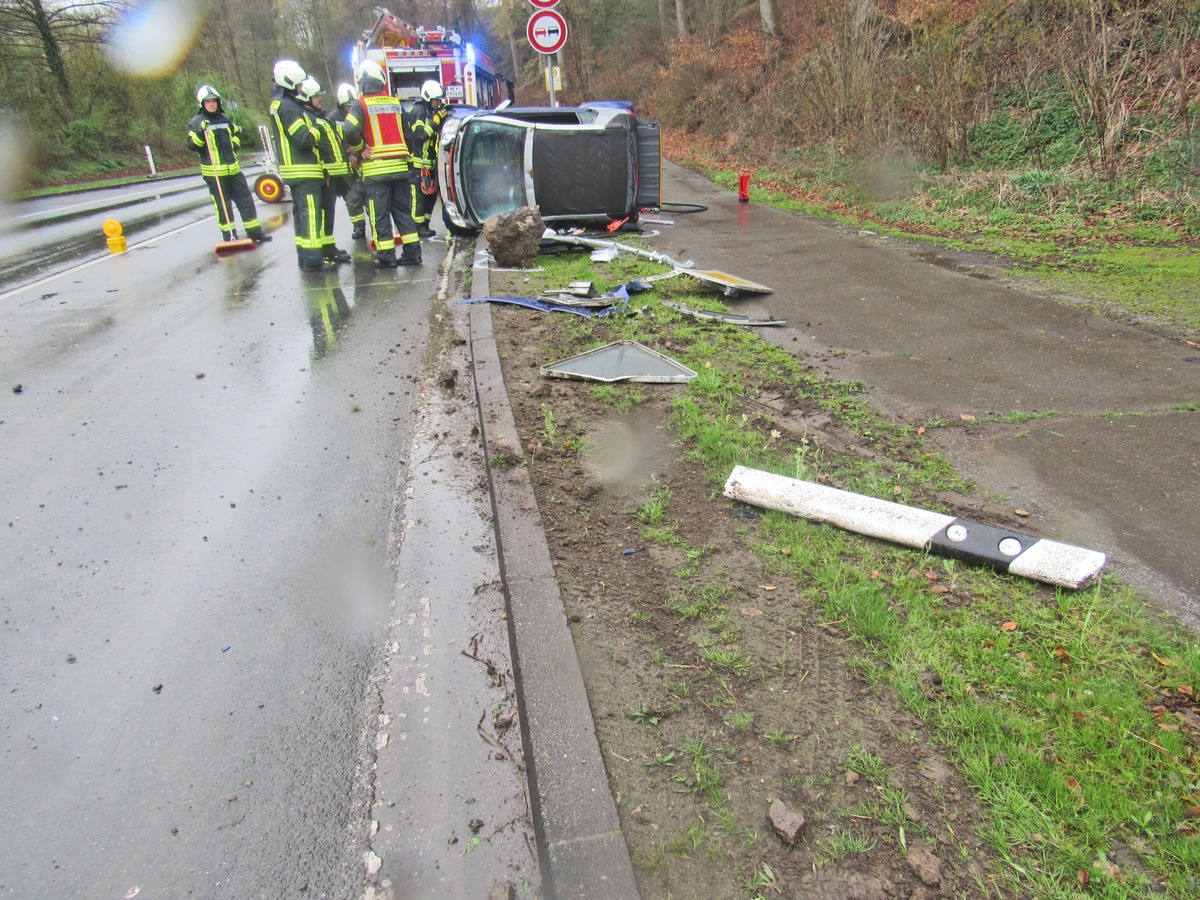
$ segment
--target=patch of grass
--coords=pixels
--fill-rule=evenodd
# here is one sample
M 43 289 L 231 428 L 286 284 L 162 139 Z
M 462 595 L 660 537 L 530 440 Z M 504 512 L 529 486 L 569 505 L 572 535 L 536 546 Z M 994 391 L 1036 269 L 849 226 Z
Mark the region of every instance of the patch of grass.
M 695 735 L 687 741 L 682 749 L 689 760 L 689 772 L 680 776 L 680 780 L 689 786 L 691 792 L 706 797 L 714 808 L 721 808 L 725 802 L 722 793 L 722 779 L 720 769 L 714 758 L 713 750 L 705 735 Z
M 666 510 L 670 497 L 670 488 L 662 482 L 653 482 L 650 488 L 649 495 L 634 513 L 634 517 L 639 521 L 649 526 L 661 526 L 665 520 Z
M 757 900 L 764 898 L 769 894 L 782 894 L 776 874 L 765 860 L 760 862 L 742 878 L 742 889 L 747 897 Z
M 1013 410 L 1008 413 L 997 417 L 993 420 L 1000 422 L 1011 424 L 1021 424 L 1025 422 L 1034 421 L 1055 417 L 1061 415 L 1056 411 L 1050 411 L 1029 413 Z
M 702 649 L 701 653 L 702 657 L 717 667 L 728 670 L 736 674 L 744 674 L 753 668 L 753 662 L 745 653 L 735 648 L 720 646 L 713 646 Z
M 838 831 L 830 838 L 821 843 L 813 866 L 820 867 L 850 856 L 866 853 L 874 847 L 874 842 L 857 831 L 844 829 Z
M 799 736 L 789 732 L 785 729 L 781 727 L 763 733 L 763 737 L 768 743 L 780 747 L 786 746 L 797 739 Z
M 846 765 L 847 770 L 855 772 L 875 782 L 886 782 L 886 768 L 882 758 L 862 745 L 854 745 L 847 756 Z
M 678 545 L 682 542 L 678 535 L 678 526 L 673 523 L 658 527 L 648 527 L 640 530 L 640 534 L 646 541 L 655 543 L 664 546 Z
M 646 702 L 642 702 L 638 709 L 630 711 L 629 716 L 633 719 L 641 724 L 656 726 L 662 721 L 664 714 L 656 709 Z
M 546 404 L 544 403 L 539 406 L 543 422 L 543 428 L 541 434 L 545 446 L 550 447 L 556 447 L 559 443 L 560 437 L 553 410 Z
M 610 406 L 619 413 L 624 414 L 628 413 L 632 408 L 645 402 L 647 396 L 635 385 L 621 385 L 603 384 L 590 389 L 591 396 L 605 405 Z
M 731 716 L 728 723 L 734 728 L 740 731 L 744 731 L 748 730 L 752 723 L 754 717 L 752 713 L 746 711 L 742 711 Z

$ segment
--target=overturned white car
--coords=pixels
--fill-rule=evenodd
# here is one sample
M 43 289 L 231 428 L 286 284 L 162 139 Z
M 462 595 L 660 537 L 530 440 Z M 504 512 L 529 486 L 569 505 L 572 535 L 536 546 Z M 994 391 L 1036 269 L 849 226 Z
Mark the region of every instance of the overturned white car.
M 624 218 L 635 222 L 641 208 L 661 206 L 661 149 L 659 123 L 640 121 L 622 104 L 596 106 L 511 108 L 494 111 L 480 110 L 446 120 L 439 145 L 439 189 L 448 225 L 457 233 L 475 233 L 490 216 L 536 205 L 547 223 L 603 224 Z

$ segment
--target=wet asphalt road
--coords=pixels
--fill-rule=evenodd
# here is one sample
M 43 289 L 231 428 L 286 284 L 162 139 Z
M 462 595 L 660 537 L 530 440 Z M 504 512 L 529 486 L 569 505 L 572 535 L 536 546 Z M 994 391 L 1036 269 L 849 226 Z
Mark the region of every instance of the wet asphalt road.
M 387 559 L 398 473 L 412 444 L 429 305 L 443 245 L 426 244 L 424 268 L 379 272 L 361 257 L 334 275 L 300 276 L 284 206 L 259 208 L 276 241 L 221 260 L 211 252 L 217 235 L 202 187 L 190 197 L 157 197 L 124 211 L 102 207 L 0 236 L 6 283 L 0 285 L 0 528 L 0 685 L 1 894 L 16 897 L 230 896 L 349 896 L 361 890 L 371 799 L 369 776 L 361 767 L 377 740 L 379 630 L 396 590 Z M 97 220 L 128 217 L 131 252 L 118 256 L 87 254 Z

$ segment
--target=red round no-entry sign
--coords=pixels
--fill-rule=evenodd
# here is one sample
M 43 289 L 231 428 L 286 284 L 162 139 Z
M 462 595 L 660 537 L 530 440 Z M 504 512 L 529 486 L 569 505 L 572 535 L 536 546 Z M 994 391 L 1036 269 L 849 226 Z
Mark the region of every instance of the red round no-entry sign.
M 546 9 L 534 13 L 530 18 L 527 25 L 527 37 L 534 50 L 545 55 L 553 54 L 560 50 L 565 43 L 567 35 L 567 24 L 562 15 L 553 10 Z
M 540 9 L 547 9 L 551 8 L 557 4 L 560 0 L 530 0 L 531 4 Z

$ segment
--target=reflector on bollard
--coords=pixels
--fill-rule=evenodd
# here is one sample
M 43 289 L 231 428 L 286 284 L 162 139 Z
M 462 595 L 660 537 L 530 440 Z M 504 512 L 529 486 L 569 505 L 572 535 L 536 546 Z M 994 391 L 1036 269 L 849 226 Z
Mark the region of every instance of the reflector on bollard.
M 861 534 L 987 566 L 1001 571 L 1077 590 L 1097 580 L 1106 562 L 1105 554 L 904 505 L 737 465 L 726 482 L 724 493 L 729 498 L 844 528 Z

